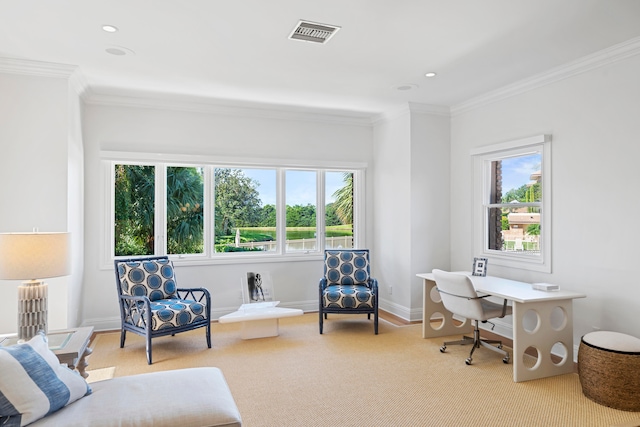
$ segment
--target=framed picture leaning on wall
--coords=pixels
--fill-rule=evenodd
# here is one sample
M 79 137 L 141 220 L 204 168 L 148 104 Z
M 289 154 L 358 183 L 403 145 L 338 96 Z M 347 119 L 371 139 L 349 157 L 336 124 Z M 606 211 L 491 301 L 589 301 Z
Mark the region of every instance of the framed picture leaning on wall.
M 243 301 L 245 304 L 262 302 L 268 302 L 273 301 L 273 291 L 272 282 L 269 273 L 251 272 L 247 272 L 243 282 Z

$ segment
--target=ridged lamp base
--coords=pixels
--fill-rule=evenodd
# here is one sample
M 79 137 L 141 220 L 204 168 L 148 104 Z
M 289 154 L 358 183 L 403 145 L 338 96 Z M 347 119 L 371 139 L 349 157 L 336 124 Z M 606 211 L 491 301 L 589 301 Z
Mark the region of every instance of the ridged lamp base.
M 27 281 L 18 286 L 18 340 L 29 340 L 41 330 L 47 333 L 48 297 L 48 285 L 41 281 Z

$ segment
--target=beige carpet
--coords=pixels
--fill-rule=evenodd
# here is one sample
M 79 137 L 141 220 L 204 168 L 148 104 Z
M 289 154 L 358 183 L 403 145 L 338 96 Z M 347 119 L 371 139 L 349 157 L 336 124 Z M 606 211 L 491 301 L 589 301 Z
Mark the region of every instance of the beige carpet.
M 213 349 L 207 349 L 203 330 L 155 339 L 153 347 L 154 365 L 146 365 L 143 338 L 129 333 L 124 350 L 119 348 L 119 333 L 98 334 L 92 345 L 95 350 L 88 360 L 91 370 L 115 367 L 115 377 L 147 372 L 201 366 L 216 366 L 222 369 L 242 415 L 245 426 L 497 426 L 608 426 L 639 421 L 640 414 L 611 409 L 594 403 L 582 395 L 578 375 L 571 374 L 520 383 L 512 382 L 512 364 L 507 365 L 493 352 L 477 350 L 472 367 L 464 364 L 469 347 L 452 346 L 445 355 L 438 352 L 442 339 L 422 339 L 420 325 L 398 327 L 381 320 L 379 336 L 374 335 L 372 324 L 360 315 L 330 316 L 325 325 L 325 335 L 318 335 L 317 313 L 280 320 L 280 337 L 244 340 L 239 338 L 239 325 L 214 323 L 212 329 Z M 155 391 L 150 391 L 149 398 L 153 398 Z
M 115 375 L 115 369 L 117 368 L 113 367 L 109 367 L 98 369 L 92 370 L 88 370 L 85 372 L 89 375 L 86 379 L 88 383 L 91 383 L 113 378 Z

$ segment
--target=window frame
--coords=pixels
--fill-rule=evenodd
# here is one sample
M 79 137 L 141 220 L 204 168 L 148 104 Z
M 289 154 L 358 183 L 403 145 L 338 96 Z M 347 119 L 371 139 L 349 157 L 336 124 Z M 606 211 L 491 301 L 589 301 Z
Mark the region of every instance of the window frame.
M 531 137 L 484 146 L 471 150 L 473 165 L 473 245 L 474 256 L 487 257 L 490 265 L 495 265 L 512 268 L 551 273 L 552 246 L 551 242 L 552 232 L 551 225 L 552 221 L 551 198 L 551 135 L 537 135 Z M 542 178 L 541 183 L 542 198 L 541 202 L 527 203 L 519 203 L 518 206 L 535 206 L 540 208 L 540 255 L 514 252 L 507 252 L 488 249 L 489 229 L 489 223 L 488 212 L 491 207 L 496 207 L 495 203 L 490 203 L 491 177 L 491 162 L 508 158 L 530 154 L 539 152 L 542 158 L 541 165 Z
M 354 174 L 353 220 L 354 236 L 354 248 L 364 245 L 366 228 L 364 215 L 365 197 L 365 177 L 367 165 L 365 163 L 345 162 L 304 161 L 224 158 L 215 156 L 200 156 L 103 151 L 100 156 L 103 169 L 104 196 L 101 208 L 103 215 L 103 224 L 101 242 L 101 259 L 102 268 L 112 268 L 113 260 L 127 256 L 115 256 L 115 240 L 114 229 L 115 217 L 114 200 L 115 196 L 114 165 L 123 164 L 155 166 L 155 255 L 167 255 L 166 193 L 166 167 L 202 167 L 204 171 L 204 250 L 202 254 L 174 254 L 168 255 L 175 262 L 187 265 L 212 264 L 224 264 L 321 259 L 323 254 L 325 243 L 325 233 L 324 202 L 325 198 L 324 177 L 325 173 L 331 171 L 348 171 Z M 258 168 L 276 170 L 276 227 L 278 235 L 278 245 L 276 251 L 269 253 L 248 252 L 218 253 L 214 251 L 214 237 L 213 228 L 215 219 L 214 204 L 215 190 L 213 179 L 215 168 L 253 169 Z M 287 252 L 285 248 L 286 224 L 285 176 L 287 170 L 316 170 L 316 222 L 317 248 L 312 251 Z

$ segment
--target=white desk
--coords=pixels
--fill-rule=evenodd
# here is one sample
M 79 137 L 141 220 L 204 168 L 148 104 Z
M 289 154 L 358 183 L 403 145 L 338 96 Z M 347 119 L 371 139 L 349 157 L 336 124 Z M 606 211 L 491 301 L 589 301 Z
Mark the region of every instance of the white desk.
M 459 272 L 470 277 L 477 291 L 482 294 L 488 294 L 511 301 L 513 306 L 513 380 L 517 382 L 569 373 L 573 372 L 573 324 L 572 303 L 573 299 L 586 297 L 585 294 L 562 290 L 554 291 L 541 291 L 532 289 L 531 284 L 490 276 L 483 277 L 473 276 L 466 272 Z M 472 332 L 471 321 L 466 321 L 459 327 L 454 323 L 452 314 L 445 309 L 436 290 L 436 283 L 432 273 L 416 274 L 424 280 L 423 333 L 423 339 Z M 537 359 L 535 365 L 528 367 L 524 362 L 525 352 L 531 348 L 537 350 Z M 554 346 L 565 347 L 564 357 L 558 362 L 552 358 L 551 351 Z M 439 325 L 433 327 L 431 319 L 443 319 Z
M 265 303 L 243 304 L 238 311 L 219 317 L 219 323 L 227 323 L 242 322 L 241 335 L 241 339 L 249 339 L 279 336 L 279 318 L 286 317 L 299 316 L 303 315 L 303 311 L 299 309 L 277 307 L 277 302 L 273 303 Z

